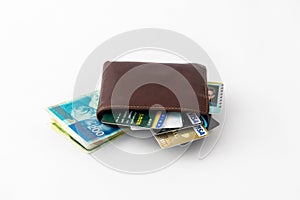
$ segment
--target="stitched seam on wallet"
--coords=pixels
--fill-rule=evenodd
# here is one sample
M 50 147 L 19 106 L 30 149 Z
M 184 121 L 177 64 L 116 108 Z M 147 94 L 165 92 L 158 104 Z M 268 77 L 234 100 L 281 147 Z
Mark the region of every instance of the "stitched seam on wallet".
M 150 107 L 151 106 L 134 106 L 118 105 L 111 105 L 109 106 L 103 106 L 99 107 L 99 110 L 102 110 L 103 109 L 116 107 L 121 108 L 150 108 Z M 157 109 L 159 108 L 174 110 L 176 109 L 181 110 L 186 110 L 190 111 L 199 112 L 199 111 L 192 109 L 187 108 L 173 107 L 151 107 L 151 108 L 155 108 L 153 109 L 157 108 Z

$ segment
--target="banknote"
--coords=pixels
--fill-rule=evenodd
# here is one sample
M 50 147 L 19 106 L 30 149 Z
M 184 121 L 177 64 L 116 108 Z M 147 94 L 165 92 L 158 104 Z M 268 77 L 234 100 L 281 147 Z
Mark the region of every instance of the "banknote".
M 162 149 L 169 148 L 175 146 L 193 141 L 204 137 L 207 136 L 208 132 L 202 125 L 197 125 L 197 126 L 181 129 L 176 130 L 169 132 L 165 134 L 155 135 L 154 136 L 156 140 Z
M 224 84 L 220 82 L 208 82 L 208 89 L 209 107 L 209 113 L 212 114 L 216 114 L 221 112 L 222 102 L 223 104 L 223 98 Z
M 96 117 L 96 111 L 99 98 L 99 91 L 94 91 L 94 92 L 80 97 L 72 101 L 68 101 L 48 108 L 49 112 L 61 127 L 75 140 L 81 144 L 84 148 L 88 149 L 92 149 L 98 146 L 113 137 L 120 134 L 121 130 L 115 126 L 111 126 L 101 123 Z
M 85 152 L 87 153 L 91 153 L 98 149 L 103 145 L 109 141 L 110 141 L 118 137 L 119 135 L 119 134 L 114 135 L 114 137 L 110 137 L 109 139 L 95 147 L 91 149 L 87 149 L 72 137 L 68 132 L 63 129 L 55 119 L 52 119 L 51 126 L 52 129 L 58 133 L 63 135 L 64 136 L 70 141 L 74 144 L 79 148 Z M 120 134 L 121 136 L 122 132 L 120 132 Z

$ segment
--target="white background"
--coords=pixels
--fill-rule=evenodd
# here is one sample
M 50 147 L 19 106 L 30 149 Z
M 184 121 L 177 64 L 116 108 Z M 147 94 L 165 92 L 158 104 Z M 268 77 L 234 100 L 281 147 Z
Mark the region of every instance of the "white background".
M 299 1 L 256 0 L 204 1 L 137 1 L 42 1 L 12 1 L 0 1 L 0 56 L 1 117 L 0 172 L 0 199 L 141 199 L 295 199 L 299 198 L 299 139 L 299 84 L 298 78 L 300 43 L 300 5 Z M 204 160 L 198 160 L 195 155 L 187 154 L 169 168 L 152 174 L 142 175 L 130 175 L 117 172 L 103 166 L 97 162 L 89 155 L 82 152 L 48 127 L 50 118 L 43 108 L 72 98 L 75 80 L 82 63 L 92 50 L 104 41 L 117 34 L 134 29 L 147 27 L 164 28 L 179 32 L 191 38 L 204 48 L 217 66 L 226 87 L 227 116 L 222 137 L 213 152 Z

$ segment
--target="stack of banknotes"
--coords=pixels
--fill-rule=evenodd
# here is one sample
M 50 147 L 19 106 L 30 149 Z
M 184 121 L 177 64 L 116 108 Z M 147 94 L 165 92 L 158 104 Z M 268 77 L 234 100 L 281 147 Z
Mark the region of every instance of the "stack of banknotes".
M 137 131 L 146 130 L 150 131 L 160 147 L 164 149 L 194 141 L 202 138 L 208 135 L 210 130 L 220 125 L 212 116 L 221 112 L 223 93 L 223 83 L 217 82 L 208 82 L 209 111 L 209 115 L 201 115 L 194 113 L 166 112 L 160 111 L 155 111 L 151 112 L 147 111 L 116 111 L 112 113 L 105 113 L 101 121 L 97 119 L 96 115 L 99 98 L 99 91 L 95 91 L 80 97 L 71 101 L 64 102 L 47 108 L 52 117 L 52 128 L 68 137 L 72 141 L 87 152 L 91 152 L 97 149 L 105 143 L 117 138 L 125 132 L 130 131 Z

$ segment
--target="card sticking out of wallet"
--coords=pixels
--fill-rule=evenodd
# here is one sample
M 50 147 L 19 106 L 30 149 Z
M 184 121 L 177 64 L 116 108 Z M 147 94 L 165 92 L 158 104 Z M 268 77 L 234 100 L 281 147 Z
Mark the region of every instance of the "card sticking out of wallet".
M 208 82 L 208 86 L 207 84 L 208 89 L 209 107 L 209 113 L 212 114 L 217 114 L 221 112 L 222 105 L 223 101 L 223 97 L 224 85 L 222 82 Z
M 162 127 L 155 127 L 158 128 L 178 128 L 183 127 L 183 122 L 182 118 L 181 113 L 177 112 L 167 112 L 167 116 L 165 121 Z
M 166 115 L 165 121 L 163 122 L 158 122 L 160 121 L 159 119 L 157 124 L 156 122 L 156 125 L 154 129 L 158 129 L 163 128 L 161 129 L 170 128 L 179 128 L 183 127 L 183 123 L 181 113 L 177 112 L 167 112 Z M 149 130 L 149 128 L 135 126 L 131 126 L 130 129 L 133 130 Z
M 153 122 L 156 117 L 156 116 L 160 116 L 161 113 L 149 113 L 145 111 L 124 111 L 120 110 L 122 111 L 114 111 L 114 113 L 108 112 L 103 115 L 102 122 L 108 124 L 113 124 L 125 126 L 140 126 L 149 128 L 152 127 Z
M 115 124 L 123 126 L 127 126 L 138 127 L 134 129 L 137 130 L 143 130 L 140 128 L 149 128 L 158 129 L 163 128 L 166 123 L 167 127 L 171 127 L 175 128 L 182 127 L 182 121 L 180 113 L 179 114 L 175 112 L 167 112 L 167 113 L 160 111 L 153 112 L 143 111 L 125 111 L 119 110 L 121 111 L 115 111 L 114 113 L 108 112 L 103 114 L 102 121 L 104 123 L 111 124 Z
M 193 113 L 180 113 L 178 112 L 182 118 L 182 126 L 180 127 L 188 128 L 186 127 L 191 127 L 198 124 L 202 124 L 204 123 L 203 120 L 205 120 L 202 115 L 202 118 L 201 115 L 199 117 L 197 114 Z M 175 130 L 173 129 L 178 127 L 170 127 L 165 126 L 167 127 L 163 127 L 160 129 L 155 129 L 151 131 L 155 134 L 155 135 L 164 133 L 170 131 Z
M 205 137 L 208 133 L 208 131 L 200 125 L 198 125 L 193 127 L 175 130 L 172 131 L 164 134 L 156 135 L 154 136 L 161 148 L 163 149 L 175 146 L 182 144 L 199 139 Z
M 197 125 L 200 124 L 205 128 L 208 130 L 210 130 L 218 126 L 219 124 L 219 122 L 212 118 L 211 115 L 198 115 L 194 113 L 182 113 L 182 117 L 183 125 L 184 128 L 192 127 Z M 159 129 L 151 129 L 151 132 L 155 135 L 163 134 L 176 130 L 178 130 L 178 128 L 163 128 Z

